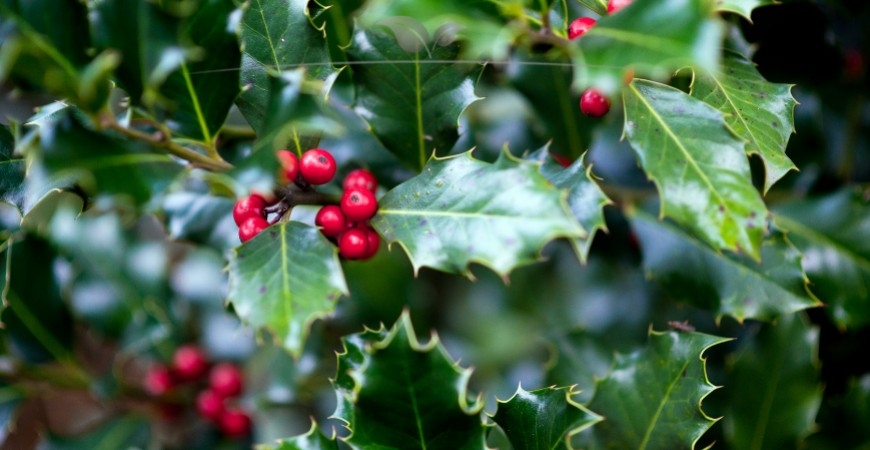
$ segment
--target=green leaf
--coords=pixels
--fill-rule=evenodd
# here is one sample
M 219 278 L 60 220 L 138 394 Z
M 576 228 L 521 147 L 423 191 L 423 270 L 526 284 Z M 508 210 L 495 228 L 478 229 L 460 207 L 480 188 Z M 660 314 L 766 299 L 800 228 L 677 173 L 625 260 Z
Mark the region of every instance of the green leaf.
M 499 401 L 497 412 L 492 418 L 503 430 L 515 450 L 538 449 L 554 449 L 558 447 L 569 448 L 568 444 L 573 436 L 603 419 L 573 400 L 574 393 L 571 388 L 550 388 L 540 389 L 529 392 L 519 387 L 514 395 L 507 401 Z
M 253 0 L 246 3 L 239 30 L 242 52 L 242 61 L 240 79 L 243 90 L 237 101 L 240 110 L 251 126 L 259 133 L 268 114 L 267 108 L 274 94 L 269 76 L 299 66 L 306 66 L 306 78 L 323 81 L 322 93 L 325 97 L 339 72 L 331 65 L 326 38 L 322 28 L 315 27 L 309 14 L 308 0 L 271 1 L 265 0 Z
M 24 159 L 14 155 L 15 144 L 13 135 L 10 130 L 6 125 L 0 124 L 0 201 L 9 203 L 17 207 L 20 212 L 23 208 L 24 194 L 24 182 L 26 165 Z
M 747 154 L 759 154 L 765 163 L 766 173 L 764 187 L 765 192 L 789 171 L 798 169 L 784 152 L 790 136 L 794 131 L 794 109 L 796 102 L 791 93 L 791 85 L 766 82 L 753 63 L 740 54 L 729 50 L 725 50 L 722 69 L 717 74 L 700 70 L 696 71 L 690 95 L 701 100 L 722 112 L 726 123 L 737 135 L 745 141 Z
M 297 222 L 282 222 L 266 229 L 249 242 L 232 250 L 229 263 L 229 300 L 241 320 L 254 327 L 270 331 L 278 342 L 293 355 L 298 357 L 301 353 L 311 325 L 316 319 L 325 317 L 331 313 L 338 298 L 348 292 L 335 247 L 316 228 Z
M 601 16 L 607 15 L 607 5 L 608 1 L 604 0 L 576 0 L 581 4 L 592 11 Z
M 145 204 L 164 191 L 183 170 L 168 154 L 158 151 L 145 142 L 125 140 L 115 136 L 98 132 L 86 127 L 74 113 L 70 107 L 58 113 L 58 120 L 41 128 L 39 150 L 42 164 L 52 179 L 73 179 L 89 195 L 112 194 L 128 198 L 138 205 Z
M 718 317 L 729 315 L 740 321 L 746 318 L 768 320 L 777 316 L 821 305 L 807 288 L 808 281 L 801 267 L 801 254 L 780 231 L 773 231 L 762 243 L 762 257 L 759 263 L 745 256 L 718 252 L 671 224 L 657 220 L 648 213 L 638 209 L 629 212 L 632 228 L 641 243 L 644 269 L 648 276 L 664 287 L 670 295 L 711 311 Z
M 812 327 L 798 314 L 781 316 L 775 324 L 761 324 L 750 329 L 750 334 L 742 339 L 743 345 L 735 352 L 736 358 L 729 364 L 728 383 L 725 390 L 728 405 L 724 415 L 723 427 L 727 441 L 732 449 L 755 450 L 778 448 L 798 448 L 801 439 L 812 431 L 822 396 L 822 387 L 820 383 L 818 362 L 816 358 L 819 334 L 818 330 Z
M 339 450 L 338 443 L 335 437 L 327 438 L 321 431 L 316 423 L 313 421 L 311 427 L 307 433 L 289 438 L 279 440 L 276 444 L 270 445 L 260 445 L 256 446 L 256 450 Z
M 792 202 L 777 206 L 773 221 L 788 233 L 789 238 L 804 254 L 803 267 L 812 284 L 812 289 L 827 306 L 825 310 L 838 325 L 845 328 L 860 328 L 870 323 L 870 243 L 867 238 L 870 234 L 870 204 L 863 190 L 846 188 L 823 197 Z
M 687 227 L 702 239 L 716 248 L 744 252 L 757 261 L 761 256 L 761 243 L 764 233 L 767 210 L 759 193 L 752 184 L 750 170 L 743 142 L 736 138 L 725 125 L 720 112 L 676 89 L 657 83 L 635 79 L 624 92 L 626 116 L 624 133 L 639 159 L 642 167 L 658 188 L 661 198 L 661 216 L 668 217 Z
M 123 417 L 102 426 L 81 436 L 73 437 L 50 435 L 41 443 L 40 448 L 47 450 L 78 450 L 82 449 L 97 450 L 115 450 L 125 448 L 149 448 L 150 442 L 149 428 L 147 421 L 133 417 Z
M 713 9 L 713 2 L 705 0 L 674 0 L 663 2 L 656 0 L 636 0 L 618 13 L 602 17 L 572 48 L 574 54 L 575 70 L 574 86 L 578 91 L 593 86 L 610 96 L 616 94 L 623 85 L 623 79 L 629 74 L 656 79 L 668 78 L 673 71 L 687 66 L 712 71 L 718 69 L 724 28 Z
M 720 0 L 716 2 L 717 4 L 717 9 L 720 11 L 725 11 L 739 14 L 751 22 L 751 14 L 752 10 L 760 6 L 774 4 L 774 0 Z
M 716 388 L 707 381 L 705 359 L 701 356 L 707 349 L 729 339 L 704 334 L 672 331 L 657 332 L 650 330 L 650 343 L 644 348 L 627 355 L 617 355 L 614 367 L 607 376 L 597 382 L 594 396 L 588 407 L 606 419 L 578 436 L 590 448 L 674 449 L 679 448 L 692 448 L 701 436 L 715 421 L 707 416 L 701 409 L 702 400 Z
M 341 392 L 347 399 L 349 408 L 337 411 L 336 416 L 346 422 L 352 434 L 344 440 L 354 449 L 380 449 L 389 448 L 438 450 L 485 449 L 484 432 L 480 414 L 482 402 L 470 399 L 466 387 L 471 371 L 459 368 L 446 352 L 435 334 L 426 344 L 421 344 L 416 337 L 407 311 L 383 339 L 365 344 L 362 363 L 352 363 L 348 376 L 354 384 L 351 392 Z M 343 353 L 339 358 L 339 368 L 343 357 Z
M 826 399 L 817 419 L 818 425 L 818 431 L 809 437 L 805 448 L 828 450 L 836 450 L 842 448 L 865 448 L 870 441 L 870 430 L 867 426 L 870 421 L 870 375 L 866 374 L 859 378 L 851 381 L 848 390 L 844 393 L 830 399 Z
M 408 254 L 416 271 L 425 266 L 448 272 L 469 274 L 469 264 L 475 262 L 486 266 L 503 276 L 519 265 L 528 264 L 537 260 L 541 247 L 558 237 L 583 238 L 588 235 L 571 215 L 566 203 L 566 192 L 553 187 L 539 172 L 538 164 L 517 160 L 505 153 L 494 163 L 487 163 L 473 158 L 469 152 L 451 157 L 431 159 L 421 174 L 391 190 L 380 201 L 380 209 L 371 222 L 387 243 L 398 242 Z
M 238 226 L 233 222 L 232 211 L 235 202 L 231 199 L 197 192 L 184 191 L 170 194 L 165 197 L 162 208 L 166 218 L 166 225 L 171 239 L 191 241 L 195 243 L 208 245 L 225 252 L 238 244 Z
M 426 42 L 417 46 L 415 51 L 405 50 L 410 44 L 395 37 L 380 27 L 356 31 L 348 51 L 349 58 L 359 64 L 354 66 L 353 77 L 356 87 L 355 111 L 367 121 L 377 138 L 406 165 L 416 170 L 421 170 L 432 154 L 442 155 L 449 152 L 458 139 L 458 119 L 463 110 L 478 98 L 474 93 L 474 79 L 481 69 L 480 65 L 453 62 L 458 56 L 459 46 L 455 44 L 444 45 Z

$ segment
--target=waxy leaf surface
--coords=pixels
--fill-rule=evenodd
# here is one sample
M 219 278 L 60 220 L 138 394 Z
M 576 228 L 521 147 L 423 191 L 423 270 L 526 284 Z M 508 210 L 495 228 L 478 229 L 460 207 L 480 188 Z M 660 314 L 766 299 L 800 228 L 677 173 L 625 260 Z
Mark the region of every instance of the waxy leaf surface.
M 312 423 L 311 427 L 307 433 L 289 438 L 279 440 L 275 445 L 260 445 L 256 446 L 256 450 L 339 450 L 338 442 L 334 437 L 331 439 L 326 437 L 319 428 L 316 423 Z
M 20 211 L 23 207 L 24 185 L 24 178 L 26 165 L 24 159 L 14 155 L 15 144 L 13 135 L 7 126 L 0 124 L 0 201 L 9 203 L 16 206 Z
M 468 274 L 468 264 L 474 262 L 489 267 L 502 276 L 518 266 L 536 261 L 541 248 L 551 240 L 561 237 L 581 239 L 588 236 L 567 208 L 566 192 L 553 186 L 539 172 L 538 164 L 516 160 L 504 153 L 494 164 L 474 159 L 469 152 L 444 159 L 432 158 L 419 175 L 391 190 L 380 201 L 380 209 L 371 222 L 387 243 L 397 242 L 408 254 L 416 271 L 425 266 L 448 272 Z
M 725 125 L 720 112 L 674 88 L 643 80 L 634 80 L 623 93 L 626 113 L 624 133 L 639 159 L 642 168 L 657 186 L 661 199 L 661 215 L 673 219 L 693 232 L 715 248 L 743 252 L 757 260 L 761 257 L 761 243 L 764 233 L 767 210 L 759 193 L 752 184 L 750 170 L 743 143 Z

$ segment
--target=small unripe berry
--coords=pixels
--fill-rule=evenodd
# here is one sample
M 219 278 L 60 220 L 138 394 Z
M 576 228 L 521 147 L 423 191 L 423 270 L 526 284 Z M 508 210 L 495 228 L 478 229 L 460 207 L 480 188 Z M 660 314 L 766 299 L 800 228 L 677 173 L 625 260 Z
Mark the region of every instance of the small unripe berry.
M 368 190 L 359 188 L 354 188 L 344 191 L 340 201 L 340 208 L 347 220 L 354 221 L 364 221 L 369 219 L 375 215 L 378 207 L 377 200 L 372 192 Z
M 633 0 L 609 0 L 607 7 L 608 14 L 613 14 L 632 3 Z
M 256 194 L 252 194 L 239 199 L 235 204 L 233 210 L 233 217 L 236 225 L 239 225 L 247 219 L 254 216 L 263 217 L 264 215 L 264 209 L 266 205 L 266 200 L 261 196 Z
M 242 243 L 244 243 L 256 236 L 261 232 L 266 229 L 269 225 L 268 221 L 262 217 L 250 217 L 239 225 L 239 238 Z
M 237 365 L 227 362 L 223 362 L 214 366 L 209 373 L 209 385 L 212 391 L 223 397 L 234 397 L 242 392 L 243 384 L 243 374 Z
M 208 367 L 207 359 L 203 351 L 198 347 L 194 345 L 185 345 L 178 348 L 173 356 L 172 365 L 172 369 L 177 378 L 184 381 L 190 381 L 198 379 L 202 377 L 206 374 Z
M 196 398 L 196 409 L 198 414 L 202 417 L 213 422 L 217 422 L 225 410 L 224 401 L 225 397 L 210 389 L 200 391 Z
M 175 383 L 170 369 L 165 364 L 155 364 L 149 368 L 143 381 L 143 387 L 145 391 L 154 396 L 159 396 L 163 395 L 171 389 Z
M 356 169 L 348 173 L 348 174 L 343 181 L 343 189 L 348 190 L 354 188 L 362 188 L 374 193 L 377 189 L 378 185 L 376 177 L 370 172 L 364 169 Z
M 315 217 L 315 224 L 321 228 L 322 234 L 328 237 L 335 237 L 342 233 L 346 227 L 346 219 L 340 207 L 336 205 L 324 205 L 318 212 Z
M 221 431 L 226 437 L 235 438 L 244 437 L 250 432 L 252 424 L 250 417 L 245 411 L 234 407 L 227 407 L 220 416 L 218 424 Z
M 607 114 L 610 108 L 610 101 L 601 92 L 594 88 L 589 88 L 581 95 L 580 102 L 580 108 L 582 113 L 587 116 L 595 118 L 601 117 Z
M 281 174 L 283 181 L 291 183 L 295 181 L 299 173 L 299 162 L 297 156 L 289 150 L 277 150 L 276 156 L 281 165 Z
M 366 231 L 360 228 L 353 228 L 346 231 L 339 237 L 338 246 L 340 255 L 346 259 L 363 259 L 368 253 L 368 237 Z
M 572 40 L 578 38 L 584 34 L 595 25 L 597 21 L 595 19 L 588 17 L 580 17 L 571 22 L 568 27 L 568 37 Z
M 320 185 L 328 183 L 334 177 L 337 168 L 336 163 L 331 153 L 323 149 L 315 148 L 307 151 L 302 155 L 299 168 L 302 178 L 309 183 L 313 185 Z

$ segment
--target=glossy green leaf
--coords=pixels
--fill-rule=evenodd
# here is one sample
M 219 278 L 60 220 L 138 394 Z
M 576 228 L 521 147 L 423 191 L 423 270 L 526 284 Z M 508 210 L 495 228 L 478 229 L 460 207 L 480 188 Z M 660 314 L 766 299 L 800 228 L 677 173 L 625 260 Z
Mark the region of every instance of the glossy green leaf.
M 151 441 L 148 422 L 142 419 L 133 417 L 124 417 L 112 421 L 100 427 L 81 436 L 73 437 L 50 435 L 41 443 L 40 448 L 47 450 L 78 450 L 82 449 L 97 450 L 113 450 L 131 448 L 148 448 Z
M 380 209 L 371 222 L 387 243 L 397 242 L 407 252 L 416 271 L 425 266 L 449 272 L 469 274 L 469 264 L 473 262 L 485 265 L 501 275 L 507 275 L 513 268 L 536 261 L 542 246 L 558 237 L 583 238 L 588 235 L 576 221 L 567 207 L 567 192 L 553 187 L 539 172 L 538 164 L 517 160 L 505 153 L 493 164 L 474 159 L 468 152 L 444 159 L 432 158 L 421 174 L 391 190 L 380 201 Z
M 138 205 L 145 204 L 163 192 L 182 171 L 182 167 L 167 154 L 155 149 L 145 142 L 128 140 L 95 131 L 84 125 L 69 108 L 60 111 L 56 121 L 40 129 L 39 159 L 51 179 L 73 179 L 88 195 L 110 194 L 131 200 Z
M 717 71 L 724 28 L 713 9 L 713 2 L 705 0 L 636 0 L 616 14 L 604 16 L 572 48 L 574 54 L 575 70 L 574 88 L 580 90 L 593 86 L 609 95 L 614 95 L 622 88 L 624 78 L 629 74 L 656 79 L 668 78 L 673 71 L 687 66 L 712 71 Z
M 229 198 L 210 195 L 204 193 L 183 191 L 170 194 L 165 197 L 162 207 L 166 220 L 166 225 L 171 238 L 211 246 L 225 252 L 238 244 L 238 227 L 232 219 L 232 210 L 235 202 Z
M 259 132 L 268 114 L 267 108 L 274 95 L 269 77 L 301 65 L 305 67 L 306 78 L 323 81 L 322 94 L 327 93 L 339 72 L 331 65 L 325 33 L 311 22 L 307 0 L 270 1 L 266 0 L 253 0 L 246 3 L 239 30 L 242 53 L 240 80 L 243 90 L 237 102 L 239 108 L 251 126 Z
M 327 438 L 321 431 L 316 423 L 312 423 L 312 425 L 308 432 L 302 435 L 280 440 L 275 444 L 256 446 L 256 450 L 339 450 L 338 442 L 335 437 Z
M 604 17 L 607 13 L 607 8 L 608 0 L 576 0 L 581 4 L 592 11 Z
M 870 324 L 870 243 L 867 238 L 870 234 L 870 205 L 864 190 L 846 188 L 823 197 L 792 202 L 778 206 L 774 215 L 774 222 L 788 233 L 789 238 L 803 252 L 803 267 L 811 282 L 813 292 L 826 304 L 825 310 L 838 325 L 845 328 L 858 328 Z
M 339 297 L 348 292 L 335 247 L 316 228 L 297 222 L 282 222 L 268 228 L 248 242 L 232 250 L 229 263 L 229 301 L 242 321 L 256 328 L 271 332 L 275 340 L 297 358 L 301 353 L 312 323 L 331 314 Z
M 695 71 L 695 77 L 692 84 L 691 95 L 701 100 L 722 112 L 726 123 L 736 134 L 746 142 L 746 153 L 751 154 L 758 154 L 764 162 L 766 170 L 764 188 L 765 192 L 789 171 L 798 169 L 784 152 L 790 136 L 794 131 L 794 116 L 793 112 L 796 102 L 791 93 L 791 85 L 767 82 L 757 70 L 754 64 L 742 55 L 726 49 L 723 59 L 721 71 L 717 73 L 706 72 L 701 70 Z
M 738 14 L 751 21 L 751 14 L 752 10 L 758 7 L 766 5 L 774 4 L 774 0 L 720 0 L 716 2 L 717 4 L 717 9 L 720 11 L 725 11 Z
M 588 407 L 606 419 L 578 436 L 586 448 L 596 449 L 605 448 L 660 449 L 693 448 L 701 436 L 715 421 L 707 416 L 701 409 L 703 399 L 716 388 L 707 381 L 704 353 L 707 349 L 729 339 L 704 334 L 673 331 L 659 333 L 651 330 L 649 344 L 644 348 L 627 355 L 617 355 L 615 365 L 608 375 L 597 382 L 594 396 Z
M 356 31 L 347 53 L 356 64 L 353 69 L 353 78 L 356 85 L 355 111 L 368 122 L 374 135 L 408 167 L 419 171 L 433 154 L 443 155 L 450 151 L 458 138 L 458 119 L 463 110 L 478 98 L 474 93 L 474 79 L 482 66 L 475 64 L 451 62 L 458 57 L 459 48 L 457 44 L 422 43 L 411 52 L 402 47 L 412 45 L 390 34 L 384 26 Z
M 366 343 L 361 364 L 352 364 L 348 376 L 354 383 L 352 391 L 343 393 L 348 399 L 350 408 L 337 412 L 337 417 L 345 421 L 352 434 L 344 440 L 354 449 L 383 449 L 387 448 L 444 450 L 485 449 L 484 431 L 480 413 L 483 403 L 469 397 L 466 385 L 471 371 L 460 369 L 446 352 L 435 335 L 425 344 L 418 342 L 411 324 L 409 315 L 405 313 L 383 340 Z
M 720 112 L 676 89 L 657 83 L 635 79 L 624 92 L 626 116 L 624 133 L 639 159 L 642 168 L 657 186 L 661 199 L 661 216 L 670 217 L 716 248 L 742 252 L 757 260 L 761 257 L 761 242 L 764 235 L 767 210 L 759 193 L 752 184 L 750 170 L 743 143 L 725 126 Z
M 20 211 L 23 207 L 24 191 L 25 163 L 24 159 L 19 157 L 14 154 L 15 145 L 14 138 L 10 130 L 7 126 L 0 124 L 0 201 L 9 203 L 16 206 Z
M 727 397 L 727 407 L 724 413 L 723 427 L 730 449 L 755 450 L 777 448 L 798 448 L 800 440 L 813 430 L 815 418 L 821 401 L 822 387 L 819 381 L 819 365 L 816 357 L 819 334 L 818 329 L 811 327 L 800 314 L 783 315 L 773 324 L 764 324 L 750 329 L 750 333 L 742 339 L 742 345 L 729 365 L 728 382 L 724 393 Z
M 569 448 L 568 444 L 573 436 L 601 421 L 601 417 L 595 414 L 573 400 L 574 393 L 571 388 L 549 388 L 527 391 L 519 387 L 514 395 L 507 401 L 499 401 L 497 412 L 492 418 L 503 430 L 515 450 Z
M 634 209 L 629 213 L 632 227 L 642 247 L 643 266 L 648 276 L 664 287 L 671 296 L 714 312 L 716 316 L 729 315 L 741 321 L 746 318 L 769 320 L 777 316 L 820 305 L 807 287 L 808 280 L 801 267 L 801 254 L 786 238 L 781 232 L 774 231 L 762 242 L 762 262 L 756 262 L 745 256 L 718 252 L 670 223 L 660 221 L 644 211 Z
M 870 421 L 870 375 L 866 374 L 859 378 L 852 380 L 847 390 L 841 394 L 826 400 L 817 418 L 817 431 L 807 439 L 806 448 L 811 448 L 815 450 L 835 450 L 843 448 L 852 448 L 856 449 L 865 448 L 870 442 L 870 430 L 867 426 Z

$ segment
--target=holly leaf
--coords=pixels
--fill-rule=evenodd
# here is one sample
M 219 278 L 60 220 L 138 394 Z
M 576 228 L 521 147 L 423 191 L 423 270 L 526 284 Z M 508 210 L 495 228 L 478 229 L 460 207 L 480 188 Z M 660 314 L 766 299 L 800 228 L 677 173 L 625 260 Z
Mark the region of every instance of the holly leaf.
M 788 233 L 789 238 L 803 253 L 803 267 L 812 284 L 812 289 L 827 306 L 825 310 L 838 325 L 844 328 L 859 328 L 870 323 L 870 243 L 866 238 L 870 233 L 870 203 L 862 190 L 847 188 L 819 198 L 791 202 L 777 206 L 773 221 Z
M 14 138 L 10 130 L 6 125 L 0 124 L 0 201 L 9 203 L 15 206 L 21 211 L 23 210 L 24 194 L 24 184 L 26 164 L 24 159 L 16 156 L 14 153 L 15 145 Z
M 713 2 L 702 0 L 675 0 L 664 2 L 657 0 L 636 0 L 616 14 L 603 16 L 571 49 L 574 57 L 574 86 L 578 91 L 593 86 L 608 95 L 614 95 L 620 90 L 626 77 L 637 76 L 654 79 L 663 79 L 669 77 L 673 71 L 685 67 L 690 67 L 713 71 L 719 67 L 719 58 L 724 28 L 713 9 Z
M 607 15 L 607 0 L 576 0 L 581 4 L 592 11 L 601 16 Z
M 407 252 L 416 271 L 425 266 L 452 273 L 470 274 L 468 265 L 473 262 L 481 263 L 505 277 L 514 267 L 537 261 L 540 248 L 552 240 L 561 237 L 581 239 L 588 236 L 568 210 L 565 191 L 555 188 L 539 172 L 538 164 L 517 160 L 505 152 L 494 164 L 474 159 L 469 152 L 451 157 L 431 159 L 420 174 L 388 192 L 380 201 L 380 209 L 371 222 L 387 243 L 397 242 Z
M 736 357 L 729 363 L 728 384 L 725 390 L 727 405 L 724 415 L 723 427 L 727 441 L 734 448 L 799 448 L 801 439 L 815 428 L 814 423 L 822 397 L 818 362 L 816 358 L 819 330 L 810 326 L 799 314 L 783 315 L 773 324 L 764 324 L 750 328 L 748 335 L 741 339 L 742 344 L 735 353 Z
M 722 114 L 708 105 L 674 88 L 653 82 L 635 79 L 624 92 L 626 116 L 624 133 L 639 159 L 643 169 L 656 185 L 661 197 L 660 216 L 671 218 L 683 225 L 715 248 L 744 252 L 757 261 L 761 256 L 761 243 L 764 233 L 767 210 L 759 193 L 752 184 L 750 170 L 743 143 L 731 133 L 722 120 Z
M 316 423 L 312 421 L 311 429 L 304 434 L 285 439 L 278 440 L 277 444 L 269 445 L 257 445 L 255 450 L 339 450 L 338 443 L 335 437 L 327 438 L 321 431 Z
M 850 381 L 848 389 L 842 394 L 826 399 L 817 419 L 818 431 L 809 437 L 805 448 L 832 450 L 843 448 L 860 448 L 870 442 L 870 432 L 866 425 L 870 420 L 870 375 L 866 374 Z
M 751 22 L 751 12 L 756 8 L 765 5 L 774 4 L 774 0 L 720 0 L 716 2 L 718 11 L 723 12 L 730 12 L 741 15 L 747 20 Z
M 316 228 L 297 222 L 281 222 L 268 228 L 251 240 L 231 251 L 228 268 L 229 274 L 229 301 L 242 321 L 256 328 L 271 332 L 275 340 L 296 357 L 300 356 L 312 323 L 317 319 L 329 316 L 339 296 L 348 294 L 336 249 Z
M 594 396 L 588 407 L 606 418 L 585 433 L 578 435 L 583 444 L 593 449 L 606 448 L 693 448 L 701 436 L 716 420 L 707 416 L 701 409 L 702 400 L 716 388 L 707 381 L 704 353 L 707 349 L 729 339 L 693 332 L 657 332 L 650 330 L 650 343 L 644 348 L 627 355 L 617 355 L 614 366 L 606 377 L 597 381 Z
M 762 244 L 762 257 L 760 263 L 745 256 L 718 252 L 671 224 L 657 220 L 648 213 L 638 209 L 634 209 L 628 212 L 632 228 L 638 238 L 642 249 L 644 269 L 649 277 L 664 287 L 671 295 L 705 309 L 715 312 L 716 316 L 729 315 L 740 321 L 746 318 L 769 320 L 778 316 L 821 305 L 807 288 L 808 281 L 801 267 L 801 254 L 786 238 L 782 232 L 773 230 Z
M 274 94 L 270 76 L 298 66 L 305 66 L 306 78 L 323 81 L 322 94 L 326 96 L 339 72 L 331 64 L 325 33 L 312 22 L 307 0 L 269 1 L 255 0 L 246 3 L 238 33 L 242 50 L 242 60 L 240 78 L 243 90 L 237 101 L 240 110 L 250 125 L 259 133 L 268 114 L 267 108 Z
M 742 55 L 730 50 L 724 50 L 722 70 L 717 73 L 696 70 L 690 95 L 701 100 L 722 112 L 726 123 L 737 135 L 745 141 L 747 154 L 758 154 L 764 162 L 766 170 L 764 185 L 764 193 L 788 172 L 797 168 L 784 152 L 790 136 L 794 131 L 794 109 L 796 102 L 791 93 L 791 85 L 767 82 L 757 70 L 754 64 Z
M 361 365 L 352 364 L 348 376 L 355 382 L 351 392 L 342 393 L 348 398 L 349 408 L 337 412 L 336 417 L 346 422 L 352 434 L 344 440 L 353 448 L 365 449 L 384 448 L 419 449 L 485 449 L 484 430 L 480 415 L 483 404 L 480 399 L 470 400 L 466 385 L 470 376 L 470 370 L 459 368 L 446 352 L 435 334 L 426 344 L 421 344 L 416 338 L 407 310 L 384 339 L 366 344 L 364 351 L 364 359 Z M 339 366 L 344 355 L 339 355 Z
M 133 417 L 124 417 L 110 422 L 81 436 L 73 437 L 50 435 L 41 443 L 40 448 L 47 450 L 77 450 L 86 448 L 93 450 L 113 450 L 123 448 L 148 448 L 151 442 L 149 431 L 148 422 L 142 419 Z
M 187 240 L 195 243 L 208 245 L 225 252 L 238 244 L 238 226 L 233 222 L 232 213 L 234 203 L 232 199 L 196 192 L 184 191 L 170 194 L 165 197 L 162 207 L 166 220 L 166 225 L 171 238 L 177 240 Z
M 482 70 L 480 65 L 456 62 L 460 47 L 456 44 L 425 43 L 412 48 L 416 51 L 409 51 L 408 45 L 380 27 L 357 31 L 347 51 L 349 58 L 356 63 L 353 74 L 356 91 L 355 110 L 369 125 L 372 131 L 387 149 L 396 155 L 405 165 L 416 170 L 422 169 L 431 155 L 449 152 L 458 139 L 458 119 L 463 110 L 478 98 L 474 93 L 474 77 Z
M 568 444 L 574 435 L 592 426 L 603 419 L 576 402 L 571 398 L 575 393 L 569 388 L 548 388 L 531 391 L 526 391 L 520 386 L 512 397 L 506 401 L 499 401 L 497 412 L 492 418 L 503 430 L 514 449 L 518 450 L 547 448 L 552 449 L 559 447 L 570 448 Z

